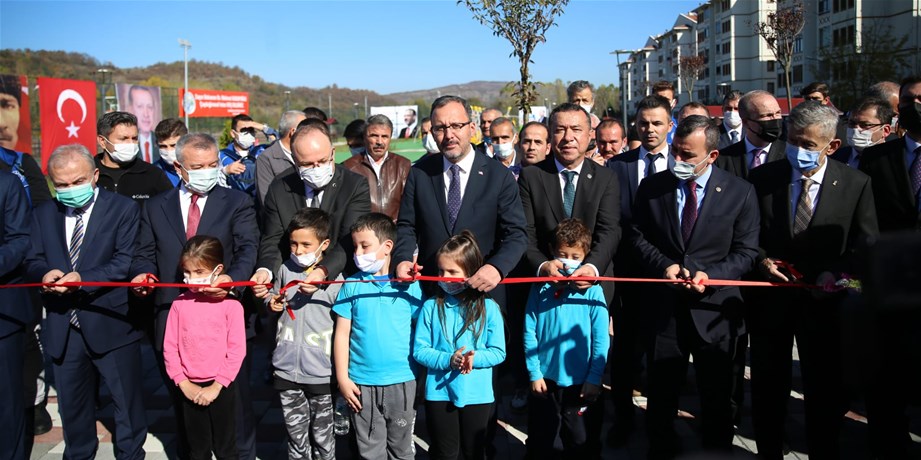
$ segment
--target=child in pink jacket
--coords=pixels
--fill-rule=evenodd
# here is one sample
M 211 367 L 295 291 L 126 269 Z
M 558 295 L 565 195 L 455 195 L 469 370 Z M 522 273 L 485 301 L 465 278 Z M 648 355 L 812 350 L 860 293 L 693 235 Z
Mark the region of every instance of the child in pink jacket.
M 246 353 L 246 344 L 243 307 L 238 301 L 228 298 L 220 299 L 203 295 L 197 287 L 192 287 L 173 301 L 168 317 L 163 348 L 165 365 L 168 376 L 180 389 L 185 397 L 181 410 L 192 459 L 210 459 L 213 452 L 217 459 L 236 459 L 235 388 L 233 384 Z M 199 234 L 190 239 L 185 246 L 180 260 L 187 284 L 208 285 L 223 272 L 223 249 L 219 239 Z

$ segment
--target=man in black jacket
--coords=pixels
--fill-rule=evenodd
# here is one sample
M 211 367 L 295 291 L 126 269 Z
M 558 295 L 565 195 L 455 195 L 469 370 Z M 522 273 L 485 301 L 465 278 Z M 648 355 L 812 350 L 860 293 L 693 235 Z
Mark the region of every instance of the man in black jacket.
M 152 197 L 173 188 L 172 184 L 161 169 L 151 164 L 138 160 L 138 133 L 137 118 L 128 112 L 111 112 L 103 115 L 97 122 L 97 143 L 102 152 L 95 156 L 96 166 L 99 170 L 98 186 L 106 190 L 131 198 L 140 204 Z

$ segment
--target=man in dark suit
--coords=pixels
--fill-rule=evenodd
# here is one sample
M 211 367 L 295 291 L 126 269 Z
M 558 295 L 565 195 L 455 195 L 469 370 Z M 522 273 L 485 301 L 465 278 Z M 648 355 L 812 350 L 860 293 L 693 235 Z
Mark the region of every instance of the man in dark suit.
M 252 199 L 243 192 L 218 186 L 218 145 L 208 134 L 187 134 L 178 140 L 174 165 L 180 175 L 181 185 L 148 200 L 141 214 L 137 249 L 131 270 L 134 282 L 142 282 L 151 274 L 164 283 L 182 283 L 183 277 L 180 262 L 181 251 L 188 239 L 196 235 L 207 235 L 219 238 L 225 251 L 224 260 L 228 261 L 226 273 L 216 278 L 212 284 L 245 280 L 251 276 L 255 266 L 258 238 Z M 182 394 L 166 375 L 163 367 L 162 348 L 166 324 L 171 304 L 180 293 L 179 288 L 161 288 L 153 290 L 154 319 L 152 340 L 158 362 L 172 400 L 178 426 L 180 455 L 188 455 L 188 446 L 183 435 Z M 246 359 L 236 382 L 238 399 L 237 403 L 238 449 L 242 458 L 255 458 L 255 433 L 248 380 L 250 362 Z M 242 289 L 204 288 L 203 293 L 219 299 L 229 295 L 240 296 Z M 247 337 L 254 337 L 253 324 L 255 312 L 247 312 Z M 144 296 L 151 294 L 147 289 L 135 288 L 135 293 Z
M 718 129 L 707 117 L 691 116 L 681 122 L 675 132 L 670 169 L 647 178 L 638 189 L 632 217 L 631 240 L 637 249 L 645 275 L 673 280 L 679 284 L 650 286 L 647 296 L 654 336 L 647 351 L 649 371 L 647 423 L 651 458 L 671 458 L 678 452 L 673 420 L 677 411 L 680 388 L 685 379 L 689 355 L 693 356 L 701 402 L 703 448 L 709 451 L 729 452 L 733 434 L 730 404 L 734 342 L 744 329 L 740 293 L 738 287 L 710 287 L 702 283 L 710 278 L 736 280 L 752 268 L 757 252 L 758 218 L 754 188 L 748 183 L 710 165 L 718 158 Z
M 718 147 L 721 150 L 740 141 L 742 134 L 742 119 L 739 110 L 740 101 L 742 94 L 738 91 L 732 90 L 724 97 L 722 105 L 723 117 L 722 122 L 719 126 L 720 130 L 720 135 Z
M 474 146 L 475 152 L 478 153 L 483 154 L 491 158 L 494 156 L 492 148 L 492 142 L 490 136 L 490 128 L 493 121 L 502 116 L 502 112 L 493 108 L 486 108 L 480 115 L 480 130 L 482 142 Z
M 591 247 L 582 264 L 570 276 L 613 276 L 613 258 L 621 236 L 618 179 L 612 171 L 586 159 L 585 153 L 589 150 L 591 127 L 589 114 L 577 104 L 565 103 L 554 109 L 549 118 L 552 155 L 535 166 L 523 169 L 519 178 L 519 187 L 528 230 L 529 244 L 525 255 L 526 265 L 532 276 L 565 277 L 563 263 L 550 251 L 554 244 L 554 232 L 560 221 L 569 218 L 579 218 L 593 235 Z M 600 435 L 603 407 L 595 404 L 597 396 L 586 394 L 583 401 L 591 407 L 586 413 L 586 445 L 596 457 L 600 454 Z M 614 285 L 606 282 L 603 286 L 608 305 L 613 297 Z M 582 281 L 573 283 L 577 289 L 587 289 L 593 283 Z
M 111 393 L 115 407 L 116 430 L 113 436 L 121 459 L 144 458 L 143 446 L 147 433 L 143 402 L 139 341 L 144 333 L 129 320 L 128 290 L 123 288 L 49 286 L 42 290 L 47 317 L 42 339 L 45 351 L 52 359 L 62 423 L 64 427 L 65 458 L 93 458 L 98 446 L 94 405 L 97 373 L 102 376 Z M 25 262 L 29 278 L 47 283 L 127 281 L 135 248 L 140 206 L 130 199 L 97 187 L 99 172 L 87 149 L 79 144 L 57 147 L 49 158 L 48 171 L 57 193 L 55 202 L 45 202 L 34 210 L 30 254 Z
M 404 112 L 404 120 L 405 126 L 400 130 L 399 134 L 399 138 L 415 138 L 418 131 L 418 127 L 416 122 L 417 118 L 416 110 L 409 108 Z
M 0 443 L 5 451 L 4 455 L 13 460 L 29 459 L 31 443 L 27 442 L 32 435 L 27 429 L 26 410 L 32 411 L 32 407 L 24 404 L 23 374 L 26 334 L 32 334 L 33 310 L 29 296 L 25 289 L 0 289 L 0 358 L 4 363 L 4 372 L 0 373 L 0 430 Z M 30 243 L 31 207 L 20 179 L 10 173 L 0 172 L 0 270 L 0 282 L 4 285 L 22 283 L 21 265 L 27 254 Z
M 843 272 L 860 275 L 860 266 L 855 263 L 855 252 L 864 241 L 878 233 L 870 179 L 865 175 L 827 157 L 841 145 L 836 138 L 837 114 L 832 108 L 810 101 L 795 107 L 788 120 L 787 160 L 770 163 L 753 171 L 749 178 L 756 188 L 761 216 L 759 271 L 770 280 L 793 281 L 791 272 L 777 261 L 793 264 L 804 286 L 834 284 Z M 840 341 L 841 305 L 845 293 L 830 294 L 810 289 L 773 288 L 760 291 L 758 296 L 746 300 L 750 305 L 748 321 L 751 338 L 753 419 L 759 455 L 765 458 L 782 458 L 784 425 L 791 386 L 792 344 L 796 338 L 804 382 L 807 444 L 809 455 L 819 458 L 840 458 L 838 436 L 847 406 L 843 390 Z
M 879 144 L 884 143 L 891 132 L 891 124 L 893 116 L 893 112 L 888 102 L 880 99 L 868 98 L 859 102 L 857 106 L 849 113 L 846 131 L 849 145 L 838 149 L 830 158 L 844 163 L 853 168 L 858 168 L 862 152 L 867 148 Z
M 623 283 L 617 286 L 615 306 L 610 309 L 613 320 L 613 343 L 610 369 L 615 420 L 608 437 L 613 445 L 623 445 L 634 427 L 635 411 L 632 396 L 642 370 L 643 345 L 648 329 L 643 319 L 645 307 L 642 285 Z M 637 188 L 644 179 L 667 169 L 669 150 L 667 134 L 672 131 L 669 100 L 661 96 L 652 95 L 641 100 L 636 106 L 635 125 L 641 140 L 640 148 L 612 157 L 606 165 L 617 174 L 620 188 L 620 224 L 623 229 L 629 229 L 631 218 L 631 210 Z M 623 277 L 636 277 L 640 275 L 639 262 L 634 246 L 625 237 L 620 243 L 614 263 L 614 274 Z
M 353 245 L 349 229 L 358 217 L 371 212 L 371 205 L 368 181 L 363 177 L 343 167 L 336 167 L 334 160 L 334 151 L 328 126 L 323 121 L 307 118 L 297 127 L 291 141 L 292 151 L 296 167 L 284 175 L 275 179 L 269 188 L 261 214 L 264 230 L 259 247 L 258 268 L 251 280 L 259 284 L 268 283 L 284 259 L 289 258 L 290 246 L 285 230 L 296 212 L 306 207 L 317 207 L 331 214 L 330 240 L 334 242 L 326 251 L 322 261 L 307 277 L 306 282 L 334 279 L 344 272 L 347 276 L 354 268 L 352 261 Z M 253 289 L 258 298 L 268 296 L 268 290 L 263 286 L 258 286 Z
M 513 175 L 504 165 L 481 154 L 475 154 L 470 142 L 474 129 L 471 118 L 471 110 L 465 99 L 455 96 L 442 96 L 432 104 L 432 131 L 441 151 L 441 155 L 430 155 L 419 160 L 412 169 L 406 183 L 397 224 L 399 237 L 392 258 L 397 277 L 410 277 L 413 270 L 413 254 L 418 246 L 418 265 L 424 275 L 436 275 L 438 270 L 435 254 L 445 240 L 463 230 L 470 230 L 475 236 L 486 261 L 485 265 L 468 279 L 468 286 L 486 292 L 492 292 L 500 306 L 505 306 L 503 289 L 496 289 L 500 280 L 515 267 L 527 247 L 526 223 L 517 184 Z
M 755 90 L 745 94 L 739 101 L 739 113 L 742 120 L 743 133 L 742 140 L 720 150 L 720 154 L 715 165 L 737 177 L 748 178 L 749 171 L 765 163 L 783 159 L 785 144 L 780 138 L 782 131 L 782 114 L 778 103 L 772 94 L 761 90 Z
M 868 391 L 867 402 L 868 419 L 873 453 L 884 459 L 908 458 L 909 433 L 906 406 L 912 393 L 917 389 L 921 345 L 918 332 L 921 328 L 921 311 L 917 308 L 901 311 L 878 304 L 873 329 L 878 339 L 877 365 L 868 372 L 875 376 Z M 919 193 L 921 189 L 921 76 L 917 75 L 904 79 L 899 91 L 899 126 L 906 131 L 902 138 L 866 148 L 861 157 L 859 169 L 871 177 L 880 231 L 886 233 L 897 232 L 916 233 L 921 231 L 921 197 Z

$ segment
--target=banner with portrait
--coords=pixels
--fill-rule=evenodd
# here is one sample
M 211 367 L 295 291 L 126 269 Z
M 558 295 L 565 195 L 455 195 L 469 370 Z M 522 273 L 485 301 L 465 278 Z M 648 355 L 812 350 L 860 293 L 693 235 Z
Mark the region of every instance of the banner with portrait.
M 142 158 L 149 162 L 153 160 L 152 153 L 156 148 L 156 140 L 153 132 L 157 125 L 162 119 L 161 88 L 154 86 L 144 86 L 126 83 L 117 83 L 115 87 L 119 110 L 131 113 L 137 117 L 139 142 Z
M 413 138 L 418 137 L 419 126 L 418 105 L 404 105 L 402 106 L 386 106 L 370 107 L 370 116 L 377 115 L 384 115 L 388 117 L 394 126 L 392 138 Z
M 188 98 L 183 88 L 179 88 L 179 101 L 185 101 L 180 106 L 179 117 L 184 117 L 187 111 L 190 118 L 214 117 L 221 118 L 230 118 L 239 114 L 249 114 L 249 94 L 245 92 L 239 92 L 197 89 L 190 89 Z
M 0 75 L 0 147 L 27 153 L 32 152 L 31 137 L 31 128 L 28 81 L 26 76 L 8 75 Z

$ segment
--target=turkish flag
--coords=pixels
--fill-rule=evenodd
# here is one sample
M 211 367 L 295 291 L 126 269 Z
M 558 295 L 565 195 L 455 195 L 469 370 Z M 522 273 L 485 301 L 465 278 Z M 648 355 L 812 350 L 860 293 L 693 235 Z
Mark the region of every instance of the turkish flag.
M 39 93 L 41 137 L 41 163 L 43 172 L 47 173 L 47 161 L 54 149 L 62 145 L 78 143 L 86 147 L 93 155 L 96 151 L 96 84 L 91 81 L 57 79 L 40 77 L 37 81 L 37 88 Z

